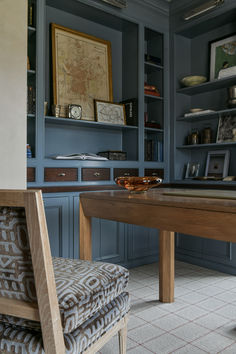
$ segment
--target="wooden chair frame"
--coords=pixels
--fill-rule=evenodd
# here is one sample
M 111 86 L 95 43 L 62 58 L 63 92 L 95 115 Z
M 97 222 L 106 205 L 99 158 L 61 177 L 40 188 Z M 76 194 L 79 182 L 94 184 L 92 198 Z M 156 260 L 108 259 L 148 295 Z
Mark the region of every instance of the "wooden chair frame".
M 65 346 L 57 295 L 49 241 L 43 201 L 41 191 L 37 190 L 0 190 L 0 206 L 19 207 L 25 208 L 26 218 L 33 269 L 35 281 L 35 285 L 38 303 L 31 303 L 24 301 L 0 297 L 0 313 L 30 320 L 39 321 L 41 325 L 45 354 L 65 354 Z M 127 315 L 113 327 L 89 348 L 85 352 L 86 354 L 93 353 L 97 351 L 114 335 L 118 332 L 119 334 L 120 354 L 126 353 L 127 319 Z

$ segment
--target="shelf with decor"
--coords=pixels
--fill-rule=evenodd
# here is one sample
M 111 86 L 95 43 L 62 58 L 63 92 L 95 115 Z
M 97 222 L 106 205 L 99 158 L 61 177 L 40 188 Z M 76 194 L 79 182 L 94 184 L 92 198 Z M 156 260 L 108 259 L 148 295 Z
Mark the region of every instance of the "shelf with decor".
M 139 128 L 136 126 L 127 125 L 123 124 L 124 125 L 119 124 L 105 123 L 94 121 L 79 120 L 67 118 L 58 117 L 46 116 L 45 119 L 45 123 L 48 124 L 70 125 L 85 127 L 95 128 L 99 129 L 120 130 L 125 130 L 127 129 L 136 130 Z
M 230 57 L 229 49 L 230 43 L 235 41 L 236 22 L 231 9 L 225 12 L 222 6 L 221 14 L 210 16 L 210 21 L 204 21 L 204 15 L 199 21 L 193 20 L 184 23 L 177 20 L 172 32 L 174 60 L 172 68 L 174 75 L 173 89 L 174 103 L 171 112 L 175 118 L 171 124 L 175 135 L 173 148 L 174 166 L 172 180 L 185 182 L 188 178 L 186 174 L 189 165 L 199 165 L 198 176 L 204 176 L 209 153 L 225 151 L 229 152 L 229 161 L 227 175 L 236 176 L 236 167 L 232 158 L 236 152 L 236 107 L 230 93 L 236 85 L 236 62 L 232 61 L 235 56 Z M 207 179 L 201 183 L 210 183 Z M 181 22 L 179 28 L 177 22 Z
M 164 159 L 163 155 L 164 137 L 164 121 L 163 117 L 164 95 L 163 87 L 164 73 L 163 50 L 163 34 L 152 30 L 148 28 L 145 28 L 145 42 L 144 49 L 145 53 L 144 60 L 144 101 L 145 105 L 144 120 L 144 160 L 147 162 L 155 162 L 162 163 Z
M 28 3 L 28 42 L 27 65 L 27 150 L 27 157 L 28 161 L 32 158 L 36 158 L 36 89 L 37 91 L 36 82 L 36 21 L 36 5 L 37 5 L 35 0 L 30 0 Z

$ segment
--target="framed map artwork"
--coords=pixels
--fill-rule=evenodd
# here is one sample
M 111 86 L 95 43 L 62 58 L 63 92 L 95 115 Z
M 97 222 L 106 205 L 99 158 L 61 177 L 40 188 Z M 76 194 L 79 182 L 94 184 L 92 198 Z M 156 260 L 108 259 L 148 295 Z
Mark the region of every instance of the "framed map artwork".
M 70 104 L 82 105 L 82 119 L 89 120 L 95 120 L 94 103 L 94 99 L 109 101 L 113 101 L 112 86 L 111 46 L 109 41 L 97 38 L 56 24 L 52 24 L 52 48 L 53 70 L 53 88 L 54 104 L 60 105 L 65 108 Z
M 99 122 L 113 124 L 125 125 L 126 124 L 125 105 L 123 104 L 116 104 L 114 103 L 95 100 L 95 108 L 96 120 Z

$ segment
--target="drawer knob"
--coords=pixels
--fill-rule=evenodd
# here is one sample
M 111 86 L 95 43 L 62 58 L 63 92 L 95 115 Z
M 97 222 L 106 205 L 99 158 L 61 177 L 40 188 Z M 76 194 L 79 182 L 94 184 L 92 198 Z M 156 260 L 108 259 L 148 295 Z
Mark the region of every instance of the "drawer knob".
M 60 173 L 59 172 L 58 177 L 65 177 L 66 175 L 66 173 Z
M 128 172 L 124 173 L 124 176 L 130 176 L 130 174 L 131 173 Z
M 98 172 L 94 172 L 94 176 L 97 177 L 101 176 L 100 175 L 100 173 Z

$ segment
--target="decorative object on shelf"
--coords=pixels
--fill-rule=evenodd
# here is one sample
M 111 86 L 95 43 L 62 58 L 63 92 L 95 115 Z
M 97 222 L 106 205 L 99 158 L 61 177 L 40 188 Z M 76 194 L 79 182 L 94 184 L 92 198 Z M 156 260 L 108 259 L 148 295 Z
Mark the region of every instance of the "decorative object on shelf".
M 228 90 L 228 102 L 227 100 L 228 106 L 229 108 L 233 108 L 236 107 L 236 84 L 235 86 L 229 87 Z
M 82 119 L 89 120 L 94 120 L 94 99 L 108 101 L 113 101 L 112 86 L 111 53 L 111 45 L 109 41 L 94 37 L 56 24 L 52 24 L 52 46 L 53 68 L 53 81 L 54 103 L 63 106 L 68 106 L 68 104 L 80 104 L 83 108 L 83 112 Z
M 190 76 L 183 77 L 181 80 L 181 84 L 182 84 L 187 87 L 189 87 L 201 84 L 207 81 L 207 78 L 205 76 L 193 75 L 188 75 Z
M 204 144 L 208 144 L 212 143 L 212 129 L 210 127 L 206 127 L 202 130 L 201 135 L 201 143 Z
M 199 175 L 200 163 L 194 163 L 188 162 L 187 164 L 185 176 L 185 179 L 191 179 L 197 177 Z
M 95 113 L 96 121 L 104 123 L 114 124 L 125 125 L 126 123 L 125 108 L 124 104 L 114 103 L 97 100 L 94 101 L 95 107 Z
M 26 146 L 27 158 L 32 158 L 32 154 L 31 147 L 28 143 Z
M 232 35 L 232 36 L 221 39 L 210 43 L 211 47 L 210 52 L 210 80 L 213 80 L 231 76 L 236 75 L 236 35 Z
M 127 0 L 100 0 L 102 1 L 116 7 L 121 8 L 126 8 L 127 6 Z
M 190 138 L 190 145 L 194 145 L 199 144 L 199 132 L 196 130 L 195 130 L 191 133 Z
M 131 176 L 129 177 L 117 177 L 115 178 L 115 182 L 120 186 L 124 187 L 125 188 L 131 192 L 145 192 L 149 190 L 149 189 L 157 186 L 161 184 L 163 180 L 159 177 L 152 176 L 138 177 Z
M 70 104 L 69 106 L 68 104 L 68 114 L 69 118 L 80 120 L 82 117 L 82 109 L 81 105 Z
M 30 114 L 35 114 L 36 106 L 35 108 L 36 104 L 36 99 L 35 88 L 32 86 L 28 86 L 27 104 L 27 113 Z
M 125 100 L 120 102 L 122 105 L 123 103 L 125 107 L 126 117 L 126 124 L 129 125 L 134 126 L 138 126 L 138 102 L 137 98 L 133 98 L 131 99 Z
M 48 103 L 46 100 L 44 103 L 44 116 L 47 116 L 48 114 Z
M 158 57 L 152 56 L 154 55 L 145 54 L 145 61 L 148 63 L 156 65 L 162 65 L 162 62 L 160 58 Z
M 31 68 L 30 63 L 29 56 L 27 56 L 27 70 L 30 70 Z
M 223 178 L 223 181 L 235 181 L 236 180 L 236 176 L 227 176 Z
M 101 156 L 105 157 L 109 160 L 126 160 L 127 158 L 127 153 L 123 151 L 109 151 L 111 150 L 107 151 L 98 152 L 98 155 Z
M 201 109 L 197 109 L 197 108 L 194 110 L 198 110 L 196 111 L 193 110 L 195 109 L 190 109 L 190 112 L 189 113 L 185 113 L 184 116 L 185 117 L 194 116 L 203 115 L 209 113 L 215 112 L 214 110 L 208 109 L 205 110 Z
M 53 105 L 52 106 L 52 115 L 55 117 L 60 117 L 61 107 L 61 105 L 55 104 Z
M 224 4 L 224 0 L 212 0 L 205 2 L 202 4 L 191 10 L 187 13 L 184 16 L 184 20 L 187 21 L 204 14 L 209 11 L 210 11 L 223 4 Z
M 69 115 L 68 110 L 68 105 L 61 105 L 60 112 L 60 117 L 63 118 L 68 118 Z
M 228 174 L 229 164 L 229 160 L 230 154 L 229 150 L 220 150 L 216 151 L 212 151 L 208 152 L 206 165 L 205 174 L 206 177 L 216 177 L 223 178 L 227 176 Z
M 34 27 L 34 15 L 35 17 L 34 11 L 34 7 L 35 5 L 33 1 L 29 1 L 28 6 L 28 26 Z
M 218 126 L 216 142 L 219 143 L 232 142 L 236 142 L 236 116 L 227 115 L 229 116 L 220 117 Z

